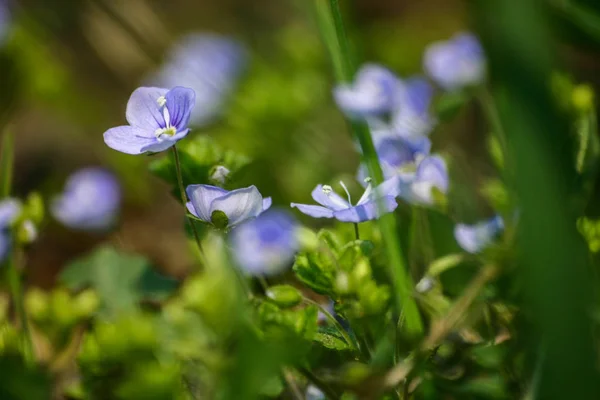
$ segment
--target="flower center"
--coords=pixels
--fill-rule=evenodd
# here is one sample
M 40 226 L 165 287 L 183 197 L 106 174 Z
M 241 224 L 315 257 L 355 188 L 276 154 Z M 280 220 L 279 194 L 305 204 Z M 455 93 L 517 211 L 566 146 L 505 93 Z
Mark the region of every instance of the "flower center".
M 165 128 L 160 128 L 155 131 L 155 135 L 158 140 L 161 141 L 165 139 L 169 138 L 173 136 L 177 133 L 175 127 L 167 127 Z

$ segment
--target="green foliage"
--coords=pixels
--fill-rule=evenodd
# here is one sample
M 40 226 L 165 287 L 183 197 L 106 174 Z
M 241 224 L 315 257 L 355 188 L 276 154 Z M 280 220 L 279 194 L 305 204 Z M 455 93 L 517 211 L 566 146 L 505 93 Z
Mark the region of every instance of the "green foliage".
M 230 171 L 230 175 L 229 179 L 230 183 L 235 183 L 238 176 L 249 163 L 249 159 L 230 150 L 225 150 L 214 141 L 216 140 L 204 135 L 196 135 L 196 136 L 178 144 L 178 148 L 181 165 L 183 182 L 186 187 L 191 184 L 214 184 L 211 179 L 211 174 L 214 168 L 219 165 L 225 167 Z M 149 168 L 151 172 L 171 185 L 175 197 L 180 200 L 177 183 L 176 170 L 173 157 L 168 154 L 150 162 Z
M 110 247 L 101 247 L 83 259 L 77 260 L 68 265 L 61 273 L 60 280 L 65 286 L 73 290 L 78 290 L 88 287 L 95 288 L 101 301 L 103 314 L 107 316 L 116 316 L 121 312 L 133 309 L 143 300 L 152 301 L 162 301 L 174 290 L 177 285 L 176 281 L 161 275 L 154 270 L 146 259 L 140 256 L 123 254 Z

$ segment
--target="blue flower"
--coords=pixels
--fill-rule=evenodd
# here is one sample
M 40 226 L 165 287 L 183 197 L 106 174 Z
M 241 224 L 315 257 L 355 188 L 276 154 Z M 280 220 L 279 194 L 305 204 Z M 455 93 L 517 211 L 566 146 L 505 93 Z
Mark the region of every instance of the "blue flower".
M 197 218 L 220 229 L 228 229 L 236 226 L 250 219 L 257 217 L 271 206 L 271 197 L 263 198 L 259 191 L 255 186 L 230 191 L 214 186 L 201 184 L 199 185 L 189 185 L 186 190 L 188 196 L 190 200 L 186 205 L 189 212 Z
M 433 96 L 433 88 L 427 81 L 421 78 L 415 77 L 403 82 L 399 95 L 398 104 L 392 114 L 391 123 L 394 133 L 405 138 L 415 139 L 424 136 L 429 135 L 438 121 L 430 114 L 430 107 Z
M 364 193 L 355 206 L 352 206 L 350 196 L 347 189 L 342 181 L 340 183 L 348 196 L 348 202 L 333 191 L 330 186 L 320 184 L 312 191 L 311 196 L 319 205 L 311 205 L 291 203 L 291 207 L 295 207 L 305 214 L 317 218 L 335 218 L 340 221 L 357 223 L 378 218 L 383 213 L 393 212 L 397 208 L 397 203 L 394 195 L 390 195 L 379 187 L 373 190 L 371 184 L 369 183 Z M 382 202 L 383 210 L 379 211 L 379 203 Z M 380 196 L 379 200 L 376 196 Z
M 473 225 L 461 224 L 463 223 L 455 225 L 454 234 L 455 238 L 459 245 L 466 251 L 470 253 L 477 253 L 481 251 L 491 243 L 495 238 L 504 228 L 504 224 L 502 219 L 500 216 L 496 216 L 488 220 L 483 221 Z
M 468 86 L 473 86 L 482 83 L 485 77 L 486 69 L 486 63 L 483 50 L 479 42 L 475 36 L 465 33 L 461 33 L 456 35 L 448 41 L 437 42 L 429 45 L 425 52 L 424 59 L 424 68 L 432 79 L 443 88 L 447 90 L 456 90 Z
M 414 165 L 417 161 L 430 154 L 431 142 L 427 137 L 423 136 L 408 139 L 400 136 L 388 136 L 380 136 L 375 143 L 377 154 L 386 180 L 396 175 L 408 166 Z M 365 164 L 361 164 L 357 177 L 362 183 L 368 176 L 368 172 Z
M 373 64 L 366 64 L 359 70 L 353 84 L 342 84 L 333 89 L 334 98 L 339 108 L 348 116 L 352 118 L 363 118 L 382 115 L 391 112 L 397 104 L 398 100 L 400 81 L 392 72 L 381 66 Z
M 391 178 L 385 181 L 381 186 L 383 191 L 402 198 L 408 202 L 413 204 L 430 205 L 434 204 L 433 188 L 435 188 L 445 195 L 447 193 L 449 185 L 449 179 L 445 161 L 440 156 L 434 155 L 426 157 L 419 161 L 415 172 L 401 171 Z
M 22 205 L 17 199 L 8 198 L 0 201 L 0 263 L 4 260 L 10 248 L 11 241 L 9 229 L 19 216 L 22 210 Z
M 233 254 L 238 265 L 246 272 L 251 275 L 270 275 L 282 272 L 285 268 L 290 266 L 295 254 L 299 247 L 297 231 L 298 226 L 295 220 L 288 212 L 280 210 L 272 210 L 261 215 L 257 218 L 249 221 L 239 226 L 232 232 L 231 239 Z
M 176 44 L 167 57 L 167 61 L 153 81 L 156 85 L 164 87 L 184 86 L 192 88 L 196 94 L 197 109 L 191 117 L 191 124 L 201 126 L 212 122 L 221 112 L 224 104 L 234 87 L 246 64 L 247 55 L 243 46 L 235 40 L 220 35 L 203 33 L 194 33 L 185 36 Z
M 175 87 L 170 90 L 153 87 L 140 87 L 133 92 L 127 104 L 126 117 L 130 125 L 113 128 L 104 133 L 105 143 L 111 148 L 127 154 L 140 154 L 148 152 L 156 153 L 168 149 L 188 134 L 189 130 L 187 126 L 195 103 L 195 95 L 192 89 L 180 87 Z
M 115 176 L 107 170 L 96 167 L 90 167 L 79 170 L 67 179 L 63 192 L 52 200 L 50 209 L 54 218 L 69 228 L 87 231 L 102 231 L 108 229 L 114 225 L 119 211 L 121 199 L 121 188 Z

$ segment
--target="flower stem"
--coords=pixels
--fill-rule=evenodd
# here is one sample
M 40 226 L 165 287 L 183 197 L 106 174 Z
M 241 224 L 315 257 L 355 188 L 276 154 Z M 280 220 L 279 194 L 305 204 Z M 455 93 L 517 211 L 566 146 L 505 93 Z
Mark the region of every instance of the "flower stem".
M 14 245 L 10 252 L 7 269 L 7 277 L 16 315 L 17 315 L 23 331 L 24 343 L 24 356 L 27 363 L 33 363 L 34 359 L 33 343 L 26 313 L 24 306 L 24 295 L 21 281 L 21 277 L 17 269 L 16 254 L 16 248 Z
M 355 235 L 356 240 L 360 240 L 359 228 L 358 223 L 354 223 L 354 227 Z
M 383 237 L 389 263 L 390 273 L 394 289 L 395 299 L 394 304 L 398 315 L 403 312 L 406 319 L 405 326 L 407 333 L 417 336 L 421 336 L 424 330 L 423 323 L 416 302 L 412 295 L 413 283 L 406 269 L 396 225 L 394 214 L 386 214 L 379 219 L 379 225 Z M 338 0 L 329 0 L 329 7 L 327 7 L 326 0 L 315 0 L 318 23 L 325 43 L 328 49 L 334 68 L 335 75 L 338 81 L 347 82 L 351 80 L 355 71 L 343 22 Z M 362 150 L 364 160 L 367 166 L 369 173 L 375 184 L 382 183 L 384 176 L 376 152 L 368 126 L 363 123 L 351 122 L 350 126 L 353 134 L 359 142 Z M 384 205 L 379 204 L 380 209 Z
M 180 161 L 178 151 L 176 145 L 173 145 L 172 148 L 176 170 L 176 174 L 182 202 L 185 211 L 187 200 L 184 184 L 182 176 L 181 169 Z M 204 256 L 203 250 L 199 236 L 196 227 L 192 218 L 188 217 L 188 222 L 190 225 L 192 231 L 199 250 L 202 257 Z

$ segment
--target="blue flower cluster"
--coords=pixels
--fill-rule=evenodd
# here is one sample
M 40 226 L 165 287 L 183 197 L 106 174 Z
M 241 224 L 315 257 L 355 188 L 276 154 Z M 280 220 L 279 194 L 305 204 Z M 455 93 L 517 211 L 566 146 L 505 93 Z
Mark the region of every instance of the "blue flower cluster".
M 447 164 L 442 156 L 432 153 L 429 136 L 438 124 L 430 110 L 435 88 L 426 78 L 418 76 L 402 79 L 383 66 L 368 63 L 359 70 L 354 81 L 334 88 L 333 98 L 340 109 L 347 117 L 368 124 L 385 178 L 384 182 L 373 189 L 364 165 L 360 165 L 357 177 L 366 184 L 365 192 L 354 206 L 344 182 L 340 183 L 348 198 L 341 197 L 328 185 L 318 184 L 310 195 L 318 205 L 291 203 L 292 207 L 314 218 L 334 218 L 340 221 L 356 223 L 375 219 L 396 209 L 398 198 L 415 205 L 436 206 L 436 191 L 445 196 L 450 188 Z M 134 91 L 127 105 L 126 116 L 129 125 L 110 129 L 104 133 L 104 140 L 109 147 L 127 154 L 156 153 L 170 148 L 190 132 L 189 124 L 203 125 L 213 119 L 242 68 L 245 58 L 243 49 L 231 40 L 213 35 L 191 35 L 177 47 L 156 79 L 164 86 L 174 88 L 142 87 Z M 237 263 L 250 274 L 275 274 L 290 262 L 298 248 L 297 222 L 287 212 L 280 210 L 265 212 L 271 207 L 271 199 L 263 197 L 255 186 L 228 191 L 216 186 L 199 184 L 187 186 L 187 209 L 193 218 L 226 232 L 231 231 L 231 242 Z M 88 169 L 69 180 L 65 193 L 54 202 L 53 211 L 57 219 L 70 226 L 91 229 L 104 227 L 113 220 L 118 206 L 119 189 L 106 174 Z M 434 43 L 425 51 L 424 62 L 425 71 L 438 87 L 451 91 L 481 84 L 485 76 L 485 61 L 481 47 L 473 35 L 461 34 L 446 42 Z M 455 233 L 457 241 L 466 251 L 474 253 L 482 250 L 503 227 L 501 219 L 497 217 L 489 221 L 471 226 L 458 223 Z M 96 189 L 110 194 L 102 202 L 91 205 Z M 192 117 L 192 111 L 197 102 L 201 108 L 197 116 Z M 224 182 L 222 170 L 215 182 Z M 176 86 L 182 83 L 189 87 Z

